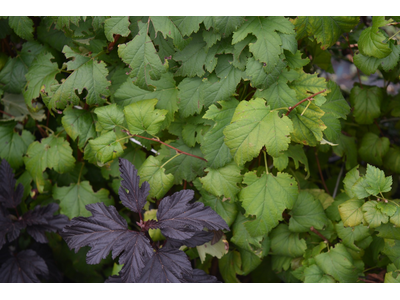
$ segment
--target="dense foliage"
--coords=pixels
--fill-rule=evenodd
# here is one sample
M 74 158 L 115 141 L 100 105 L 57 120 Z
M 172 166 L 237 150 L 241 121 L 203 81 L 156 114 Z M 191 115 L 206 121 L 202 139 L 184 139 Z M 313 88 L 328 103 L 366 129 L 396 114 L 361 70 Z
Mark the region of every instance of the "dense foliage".
M 0 280 L 6 281 L 2 276 L 21 261 L 33 276 L 26 280 L 14 275 L 19 280 L 81 282 L 128 281 L 216 281 L 235 282 L 400 282 L 400 209 L 399 192 L 400 156 L 399 139 L 400 115 L 399 80 L 400 72 L 399 17 L 238 17 L 0 17 L 0 156 L 2 160 L 0 191 Z M 181 198 L 187 203 L 208 212 L 210 217 L 221 219 L 218 227 L 192 220 L 174 223 L 164 215 L 167 203 Z M 132 238 L 109 243 L 111 237 L 77 240 L 76 232 L 91 230 L 106 213 L 113 215 L 106 228 L 119 228 L 121 234 Z M 56 232 L 61 227 L 52 227 L 56 220 L 67 221 L 63 214 L 72 220 L 61 234 L 69 244 Z M 141 245 L 140 260 L 129 245 L 134 239 Z M 173 258 L 163 261 L 159 253 L 174 251 Z M 169 273 L 163 277 L 155 269 L 166 265 Z M 159 264 L 154 270 L 145 266 L 154 262 Z M 206 238 L 201 246 L 197 231 Z M 183 264 L 170 263 L 179 257 Z M 131 192 L 140 195 L 132 201 Z M 33 267 L 35 260 L 41 268 Z

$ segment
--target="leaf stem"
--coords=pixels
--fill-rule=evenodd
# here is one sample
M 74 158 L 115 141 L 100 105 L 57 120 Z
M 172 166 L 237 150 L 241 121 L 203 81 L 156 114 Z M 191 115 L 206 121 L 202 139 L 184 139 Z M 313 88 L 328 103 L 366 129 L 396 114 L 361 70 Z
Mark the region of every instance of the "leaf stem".
M 208 162 L 207 160 L 201 157 L 185 152 L 174 147 L 162 141 L 157 138 L 150 138 L 138 135 L 139 134 L 132 134 L 128 131 L 126 130 L 122 130 L 125 132 L 131 137 L 137 137 L 145 139 L 156 142 L 158 142 L 168 147 L 177 151 L 178 153 L 183 154 L 200 159 L 206 162 Z
M 328 246 L 328 251 L 329 249 L 329 242 L 325 236 L 323 235 L 316 229 L 312 226 L 311 225 L 310 230 L 313 232 L 326 242 Z
M 264 159 L 265 163 L 266 174 L 269 174 L 268 169 L 267 159 L 266 156 L 266 152 L 263 150 Z
M 327 90 L 325 89 L 323 90 L 318 92 L 300 101 L 292 107 L 289 107 L 288 109 L 288 113 L 287 111 L 286 116 L 288 116 L 292 110 L 293 110 L 298 106 L 314 97 L 317 95 L 318 95 L 325 92 Z
M 400 29 L 399 31 L 395 33 L 395 34 L 388 38 L 388 41 L 395 37 L 396 35 L 400 33 Z
M 181 154 L 182 153 L 177 153 L 177 154 L 168 160 L 162 165 L 160 166 L 160 170 L 161 169 L 169 162 Z
M 319 160 L 317 149 L 315 147 L 315 155 L 318 168 L 321 180 L 325 190 L 329 195 L 330 193 L 326 185 L 322 172 Z
M 16 117 L 8 113 L 1 110 L 0 109 L 0 113 L 7 115 L 12 118 L 14 118 Z
M 80 184 L 80 179 L 82 174 L 83 168 L 85 164 L 83 161 L 82 164 L 78 178 L 77 186 L 78 185 Z

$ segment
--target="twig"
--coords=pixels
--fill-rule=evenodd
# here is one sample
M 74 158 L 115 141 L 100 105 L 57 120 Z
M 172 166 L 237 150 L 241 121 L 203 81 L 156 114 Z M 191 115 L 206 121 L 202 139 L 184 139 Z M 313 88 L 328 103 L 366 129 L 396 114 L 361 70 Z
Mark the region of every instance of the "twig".
M 310 230 L 313 232 L 326 242 L 328 245 L 329 247 L 329 241 L 325 238 L 327 237 L 325 237 L 316 229 L 312 226 L 311 225 Z
M 289 107 L 287 112 L 286 115 L 287 116 L 289 115 L 291 111 L 295 109 L 295 108 L 303 103 L 308 100 L 314 97 L 319 94 L 323 93 L 327 90 L 325 89 L 312 95 L 302 100 L 296 104 L 292 107 Z
M 349 49 L 353 59 L 353 64 L 354 62 L 354 53 L 350 45 L 349 39 L 349 35 L 347 32 L 347 36 L 345 38 L 349 46 Z M 358 67 L 356 67 L 358 78 L 360 85 L 361 89 L 363 88 L 360 75 L 360 71 L 359 71 Z
M 374 124 L 376 125 L 380 132 L 381 136 L 385 136 L 385 135 L 382 131 L 379 125 L 376 120 L 375 118 L 374 120 Z
M 342 166 L 337 179 L 334 191 L 332 197 L 335 198 L 337 193 L 340 182 L 340 180 L 344 170 L 344 165 L 346 164 L 342 164 Z
M 207 160 L 201 157 L 185 152 L 170 145 L 158 139 L 154 138 L 150 138 L 141 136 L 137 134 L 130 134 L 130 132 L 126 130 L 121 130 L 129 134 L 130 136 L 135 137 L 143 138 L 151 141 L 158 142 L 168 147 L 177 151 L 178 153 L 183 154 L 197 158 L 202 160 L 206 162 L 208 162 Z
M 14 118 L 16 117 L 8 113 L 1 110 L 0 109 L 0 113 L 7 115 L 12 118 Z
M 315 153 L 317 164 L 319 171 L 320 177 L 325 190 L 329 195 L 330 193 L 326 185 L 322 172 L 318 156 L 318 153 L 315 147 Z

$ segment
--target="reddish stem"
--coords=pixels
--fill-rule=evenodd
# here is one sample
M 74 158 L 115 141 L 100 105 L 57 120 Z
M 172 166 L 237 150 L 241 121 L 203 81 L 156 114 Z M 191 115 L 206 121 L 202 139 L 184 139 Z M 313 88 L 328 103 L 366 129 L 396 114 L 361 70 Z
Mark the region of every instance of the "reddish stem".
M 315 147 L 315 153 L 317 164 L 319 171 L 320 177 L 325 190 L 329 195 L 330 193 L 326 185 L 322 172 L 319 160 L 318 153 Z
M 0 109 L 0 113 L 7 115 L 10 117 L 14 118 L 16 117 L 8 113 L 1 110 Z
M 170 148 L 175 150 L 179 153 L 194 157 L 202 160 L 206 162 L 208 162 L 207 160 L 201 157 L 185 152 L 174 147 L 158 139 L 145 137 L 135 134 L 131 134 L 125 130 L 122 131 L 129 133 L 128 134 L 132 136 L 141 138 L 146 139 L 152 141 L 158 142 Z
M 288 116 L 292 110 L 293 110 L 298 106 L 305 102 L 306 101 L 307 101 L 319 94 L 323 93 L 327 90 L 325 89 L 312 95 L 302 100 L 296 104 L 292 107 L 289 107 L 288 112 L 287 110 L 286 116 Z
M 310 226 L 310 230 L 316 234 L 321 238 L 329 245 L 329 241 L 316 229 L 312 226 L 311 228 Z
M 188 181 L 184 180 L 183 188 L 185 191 L 187 183 L 187 182 Z
M 43 130 L 44 129 L 40 127 L 38 123 L 37 125 L 37 121 L 35 121 L 35 124 L 42 136 L 44 138 L 48 136 L 47 133 Z

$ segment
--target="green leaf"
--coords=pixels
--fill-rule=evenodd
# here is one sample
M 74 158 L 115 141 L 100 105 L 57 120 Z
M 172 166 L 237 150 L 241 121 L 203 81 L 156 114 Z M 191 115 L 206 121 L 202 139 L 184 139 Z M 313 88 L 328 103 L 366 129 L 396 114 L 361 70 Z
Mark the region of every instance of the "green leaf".
M 234 200 L 235 195 L 240 191 L 240 189 L 237 184 L 241 183 L 243 177 L 240 173 L 240 169 L 233 161 L 223 167 L 217 169 L 207 168 L 204 171 L 209 173 L 204 177 L 199 179 L 202 184 L 205 190 L 216 196 L 223 196 L 232 200 Z
M 257 255 L 261 256 L 262 247 L 261 243 L 264 237 L 263 235 L 254 237 L 250 234 L 245 225 L 249 220 L 239 213 L 234 224 L 232 226 L 232 231 L 233 235 L 230 241 L 242 249 L 249 251 Z
M 356 55 L 355 53 L 353 60 L 356 67 L 361 70 L 364 74 L 369 75 L 375 73 L 378 68 L 380 64 L 380 59 L 370 56 L 365 56 L 361 53 L 357 53 Z
M 16 122 L 3 123 L 0 127 L 0 145 L 2 145 L 0 148 L 0 159 L 6 159 L 7 161 L 13 169 L 18 169 L 23 163 L 23 155 L 27 152 L 28 146 L 34 142 L 34 136 L 30 132 L 26 130 L 22 130 L 21 134 L 17 133 L 15 126 L 17 125 Z
M 201 77 L 204 75 L 205 71 L 203 67 L 206 62 L 207 53 L 204 49 L 205 43 L 202 38 L 202 36 L 200 33 L 192 36 L 191 42 L 182 50 L 175 53 L 173 57 L 175 61 L 181 61 L 181 66 L 175 74 L 175 76 L 192 77 Z
M 10 93 L 18 94 L 22 92 L 26 84 L 26 80 L 25 75 L 35 58 L 44 50 L 44 46 L 36 42 L 28 42 L 24 43 L 21 50 L 16 57 L 8 59 L 4 67 L 0 73 L 0 83 L 5 84 L 2 87 L 3 90 Z
M 338 236 L 342 241 L 343 244 L 347 247 L 355 251 L 360 252 L 360 248 L 354 243 L 360 241 L 369 237 L 370 235 L 370 231 L 368 226 L 359 225 L 354 227 L 344 227 L 343 222 L 340 222 L 334 225 L 337 232 Z
M 362 209 L 364 213 L 364 218 L 367 222 L 371 228 L 375 228 L 381 225 L 381 223 L 387 223 L 389 219 L 387 215 L 382 212 L 377 206 L 378 202 L 376 201 L 367 201 L 362 207 Z
M 291 134 L 292 141 L 306 145 L 313 146 L 317 146 L 323 137 L 323 131 L 327 128 L 321 119 L 325 112 L 313 103 L 311 103 L 308 108 L 308 109 L 304 111 L 305 107 L 301 106 L 296 107 L 289 115 L 293 123 L 294 130 Z
M 34 120 L 41 121 L 46 117 L 44 113 L 43 105 L 37 102 L 35 107 L 28 107 L 22 94 L 14 94 L 4 93 L 3 97 L 0 101 L 4 104 L 4 111 L 14 117 L 11 117 L 7 115 L 3 115 L 3 118 L 22 122 L 29 117 L 33 118 Z
M 383 158 L 389 150 L 390 142 L 388 138 L 386 137 L 379 138 L 379 136 L 372 132 L 368 132 L 362 137 L 361 144 L 359 150 L 359 154 L 362 160 L 375 165 L 382 166 L 383 164 Z
M 230 153 L 230 150 L 224 141 L 225 137 L 223 133 L 224 129 L 229 125 L 232 118 L 234 114 L 236 108 L 239 103 L 237 100 L 233 100 L 229 101 L 223 101 L 217 102 L 222 106 L 219 108 L 215 105 L 210 106 L 206 113 L 204 114 L 203 118 L 208 119 L 215 121 L 215 125 L 204 135 L 204 139 L 201 148 L 205 158 L 208 160 L 208 166 L 212 168 L 219 168 L 224 166 L 224 165 L 232 160 L 232 157 Z
M 326 274 L 330 275 L 338 281 L 343 283 L 356 282 L 358 278 L 358 271 L 354 265 L 354 261 L 350 254 L 347 250 L 346 247 L 339 243 L 335 247 L 328 252 L 320 254 L 315 256 L 315 260 L 318 267 Z
M 298 193 L 298 189 L 296 181 L 286 173 L 278 173 L 276 177 L 271 174 L 263 174 L 259 179 L 254 172 L 245 173 L 243 183 L 248 185 L 240 191 L 239 198 L 242 203 L 243 208 L 246 210 L 246 216 L 253 215 L 257 216 L 255 220 L 246 224 L 247 229 L 255 236 L 266 234 L 274 228 L 282 218 L 283 211 L 288 208 L 291 209 L 296 201 Z
M 314 36 L 319 44 L 321 42 L 321 48 L 325 50 L 336 43 L 342 33 L 348 32 L 356 26 L 359 22 L 359 17 L 335 16 L 331 17 L 327 16 L 311 16 L 309 17 L 301 16 L 296 18 L 293 22 L 295 26 L 297 34 L 297 39 L 301 39 L 310 36 Z
M 242 265 L 240 253 L 234 250 L 230 251 L 225 255 L 218 261 L 219 270 L 223 279 L 224 279 L 224 282 L 229 283 L 237 283 L 241 282 L 237 279 L 236 275 L 237 273 L 241 274 L 241 265 Z
M 333 283 L 337 282 L 329 275 L 325 274 L 324 273 L 317 265 L 314 264 L 304 269 L 304 273 L 305 277 L 304 279 L 304 283 Z
M 308 97 L 312 94 L 320 92 L 326 89 L 326 91 L 318 95 L 325 96 L 328 94 L 329 90 L 328 91 L 325 78 L 319 77 L 317 73 L 312 74 L 308 74 L 301 70 L 298 72 L 299 76 L 289 86 L 296 91 L 296 96 L 299 101 Z
M 364 30 L 361 34 L 359 38 L 358 43 L 360 53 L 366 56 L 372 56 L 378 58 L 384 58 L 388 56 L 392 51 L 390 48 L 388 43 L 383 43 L 386 38 L 384 34 L 378 28 L 387 25 L 391 21 L 385 21 L 383 17 L 378 17 L 374 16 L 372 20 L 372 26 Z
M 384 248 L 382 252 L 389 257 L 389 258 L 395 265 L 397 269 L 400 269 L 400 240 L 388 239 L 383 240 L 385 241 Z
M 198 201 L 202 202 L 203 204 L 212 208 L 216 213 L 222 217 L 229 226 L 234 222 L 238 213 L 237 207 L 235 203 L 226 199 L 222 199 L 206 191 L 198 179 L 196 179 L 193 183 L 200 193 L 202 197 Z
M 36 184 L 39 192 L 43 192 L 45 182 L 43 174 L 46 168 L 53 169 L 59 173 L 67 172 L 74 168 L 75 160 L 72 154 L 72 150 L 68 142 L 63 139 L 65 138 L 52 136 L 42 139 L 40 143 L 37 141 L 29 145 L 24 161 L 27 170 L 28 170 Z
M 342 157 L 346 156 L 346 169 L 349 170 L 353 168 L 357 165 L 357 149 L 354 137 L 350 137 L 343 134 L 340 134 L 336 142 L 339 145 L 332 148 L 334 153 Z
M 268 153 L 273 156 L 279 156 L 281 152 L 287 149 L 290 142 L 289 134 L 294 130 L 290 120 L 285 116 L 280 118 L 277 111 L 271 112 L 270 107 L 265 105 L 265 101 L 259 97 L 253 100 L 240 102 L 235 111 L 230 125 L 225 128 L 223 132 L 225 136 L 225 143 L 231 150 L 231 154 L 238 165 L 242 165 L 258 155 L 262 147 L 265 145 Z
M 336 83 L 332 81 L 328 81 L 327 86 L 327 87 L 330 91 L 326 96 L 326 101 L 321 107 L 321 109 L 325 112 L 325 116 L 327 114 L 331 114 L 337 118 L 339 118 L 346 119 L 348 114 L 350 113 L 350 107 L 347 101 L 345 100 L 339 87 Z
M 110 18 L 109 18 L 104 21 L 104 31 L 105 35 L 108 40 L 108 41 L 113 42 L 114 40 L 114 34 L 116 35 L 120 35 L 124 37 L 128 36 L 130 34 L 129 25 L 130 25 L 129 21 L 129 17 L 125 16 L 118 16 L 114 16 Z
M 261 89 L 265 89 L 269 87 L 274 83 L 277 82 L 282 74 L 283 73 L 287 72 L 286 65 L 287 65 L 285 61 L 281 60 L 278 61 L 276 66 L 269 72 L 267 73 L 264 66 L 258 61 L 252 57 L 247 60 L 246 69 L 246 75 L 250 80 L 252 86 Z
M 106 99 L 105 98 L 110 94 L 108 89 L 110 83 L 107 79 L 108 71 L 104 62 L 100 62 L 92 58 L 87 57 L 73 51 L 69 46 L 64 46 L 63 51 L 68 59 L 72 57 L 75 58 L 67 63 L 67 70 L 74 71 L 60 84 L 52 87 L 53 91 L 49 93 L 49 99 L 44 101 L 49 109 L 64 108 L 69 103 L 76 105 L 81 101 L 75 92 L 82 93 L 83 89 L 87 89 L 86 103 L 90 105 L 97 105 L 105 103 Z
M 289 20 L 283 17 L 277 17 L 249 17 L 246 22 L 233 34 L 232 40 L 232 44 L 236 44 L 245 38 L 249 34 L 254 34 L 257 38 L 257 42 L 249 44 L 249 49 L 253 54 L 254 58 L 263 63 L 265 63 L 269 72 L 278 63 L 280 54 L 282 54 L 282 40 L 277 31 L 289 35 L 294 34 L 294 27 Z
M 340 221 L 341 219 L 340 214 L 338 208 L 339 205 L 350 199 L 348 195 L 345 193 L 340 193 L 335 199 L 333 203 L 326 209 L 326 214 L 330 220 L 335 221 Z
M 279 224 L 276 228 L 272 230 L 271 234 L 269 235 L 271 242 L 271 250 L 274 255 L 279 255 L 291 257 L 293 258 L 302 256 L 307 248 L 305 240 L 300 238 L 299 233 L 295 233 L 291 232 L 286 224 Z
M 196 113 L 200 113 L 203 107 L 204 103 L 204 99 L 200 96 L 203 85 L 202 79 L 197 77 L 192 78 L 185 78 L 179 83 L 178 88 L 179 90 L 178 95 L 179 103 L 178 101 L 179 112 L 182 117 L 187 117 Z
M 380 108 L 381 102 L 383 99 L 383 94 L 382 89 L 376 86 L 371 86 L 363 85 L 363 88 L 357 85 L 352 88 L 350 95 L 351 104 L 354 109 L 353 114 L 355 119 L 357 123 L 362 124 L 372 124 L 375 118 L 379 117 L 381 113 Z
M 302 58 L 302 54 L 299 49 L 298 51 L 294 54 L 285 51 L 286 62 L 287 62 L 289 67 L 292 69 L 299 69 L 307 65 L 310 61 L 310 59 L 308 58 Z
M 101 202 L 107 205 L 114 205 L 114 200 L 109 197 L 109 191 L 105 189 L 101 189 L 96 192 L 93 191 L 92 187 L 88 181 L 83 181 L 76 184 L 74 183 L 67 187 L 57 187 L 57 185 L 54 186 L 52 192 L 54 198 L 60 200 L 60 213 L 66 215 L 71 219 L 78 216 L 87 217 L 91 216 L 91 213 L 84 207 L 88 204 Z
M 254 270 L 262 263 L 262 259 L 257 255 L 253 252 L 241 249 L 240 250 L 239 249 L 241 256 L 242 264 L 242 268 L 241 275 L 245 276 L 247 275 Z
M 267 104 L 271 106 L 271 109 L 286 108 L 293 106 L 297 103 L 296 99 L 296 95 L 295 91 L 288 86 L 285 79 L 281 78 L 276 82 L 274 83 L 267 89 L 262 91 L 257 90 L 254 96 L 257 97 L 261 97 L 267 100 Z
M 365 190 L 364 186 L 366 185 L 365 182 L 364 178 L 361 178 L 358 169 L 358 165 L 351 170 L 347 173 L 343 181 L 344 185 L 344 188 L 348 196 L 352 198 L 362 199 L 369 196 L 369 195 Z
M 104 131 L 108 131 L 113 130 L 116 126 L 121 125 L 124 123 L 125 117 L 122 108 L 114 103 L 114 104 L 96 108 L 94 112 L 97 116 L 96 130 L 101 132 Z
M 364 221 L 364 215 L 362 209 L 364 202 L 363 200 L 359 200 L 351 199 L 338 206 L 338 207 L 341 218 L 345 227 L 349 226 L 352 227 L 356 226 L 360 224 Z
M 174 17 L 170 17 L 170 18 L 175 25 L 176 25 L 183 36 L 190 36 L 194 31 L 195 33 L 199 30 L 200 26 L 200 22 L 201 24 L 205 18 L 206 17 L 198 16 L 172 16 Z
M 34 36 L 33 37 L 34 27 L 34 23 L 29 17 L 23 16 L 10 16 L 9 19 L 9 25 L 14 31 L 17 35 L 24 39 L 29 40 L 33 40 Z
M 174 176 L 171 174 L 165 174 L 165 170 L 162 166 L 160 161 L 159 161 L 153 156 L 149 156 L 146 160 L 141 166 L 138 170 L 138 174 L 140 177 L 140 185 L 146 180 L 150 185 L 150 190 L 149 194 L 147 198 L 149 200 L 154 198 L 158 200 L 162 198 L 170 189 L 173 185 L 174 180 Z
M 40 94 L 40 92 L 49 91 L 50 86 L 59 82 L 54 78 L 60 71 L 57 64 L 50 61 L 55 58 L 49 53 L 40 53 L 34 61 L 25 76 L 27 80 L 27 86 L 23 92 L 26 103 L 28 106 L 32 107 L 31 100 L 38 98 Z
M 314 198 L 309 192 L 301 191 L 298 196 L 290 213 L 291 217 L 289 223 L 289 230 L 293 232 L 308 232 L 312 226 L 317 229 L 322 229 L 327 223 L 327 218 L 325 214 L 324 209 L 320 201 Z
M 117 140 L 117 137 L 113 130 L 103 134 L 95 139 L 89 140 L 90 147 L 94 154 L 96 159 L 102 163 L 105 163 L 114 159 L 118 157 L 123 153 L 123 149 L 121 145 Z M 85 155 L 86 153 L 86 147 L 85 149 Z
M 126 44 L 120 44 L 118 48 L 118 55 L 124 62 L 130 66 L 132 70 L 130 76 L 135 78 L 136 85 L 146 90 L 149 83 L 149 79 L 158 80 L 160 79 L 161 75 L 165 70 L 160 59 L 157 54 L 153 44 L 150 38 L 147 34 L 148 26 L 146 23 L 138 22 L 139 32 L 131 41 Z
M 161 16 L 152 16 L 154 17 L 150 17 L 150 18 L 152 22 L 156 33 L 158 32 L 162 32 L 165 40 L 168 36 L 172 38 L 175 46 L 179 49 L 183 49 L 187 42 L 184 40 L 183 35 L 176 24 L 173 22 L 171 17 Z
M 68 107 L 63 111 L 64 115 L 62 119 L 62 124 L 65 130 L 70 137 L 75 141 L 79 137 L 78 146 L 82 150 L 89 139 L 97 137 L 93 118 L 92 113 L 86 110 L 73 109 L 72 107 Z
M 174 177 L 174 184 L 182 185 L 182 180 L 185 180 L 189 182 L 193 181 L 197 176 L 203 176 L 204 172 L 205 165 L 205 161 L 201 160 L 201 159 L 183 154 L 181 154 L 169 162 L 165 166 L 166 173 L 171 173 Z M 192 148 L 189 147 L 180 139 L 168 144 L 182 151 L 201 157 L 202 154 L 198 145 Z M 174 156 L 176 155 L 176 150 L 170 148 L 162 145 L 160 152 L 163 156 L 162 163 L 165 163 Z
M 174 114 L 178 109 L 177 103 L 178 91 L 177 87 L 175 85 L 175 81 L 173 78 L 173 74 L 169 73 L 166 73 L 162 75 L 161 79 L 151 84 L 155 86 L 155 91 L 150 91 L 142 89 L 134 85 L 130 79 L 129 79 L 116 91 L 115 95 L 115 101 L 118 105 L 125 106 L 129 104 L 134 103 L 138 101 L 150 99 L 158 99 L 156 109 L 164 109 L 168 110 L 168 114 L 167 114 L 163 124 L 162 129 L 168 126 L 172 121 L 174 117 Z
M 399 174 L 400 172 L 400 149 L 396 147 L 392 148 L 390 148 L 384 157 L 383 164 L 384 162 L 384 167 L 389 169 L 394 172 Z
M 366 181 L 369 185 L 366 189 L 367 192 L 372 195 L 377 195 L 381 193 L 388 192 L 391 190 L 392 182 L 392 176 L 385 177 L 385 173 L 381 170 L 375 167 L 368 164 L 367 165 L 367 169 L 365 177 Z
M 215 32 L 216 32 L 220 33 L 223 37 L 227 37 L 239 27 L 245 20 L 245 18 L 240 16 L 211 16 L 205 18 L 204 23 L 207 29 L 212 26 Z
M 160 130 L 166 114 L 168 113 L 168 110 L 164 110 L 154 109 L 154 108 L 158 101 L 157 99 L 151 99 L 147 100 L 139 101 L 124 107 L 125 118 L 127 122 L 129 130 L 131 134 L 140 134 L 146 132 L 151 135 L 156 135 Z
M 389 40 L 389 46 L 392 51 L 388 56 L 384 58 L 379 60 L 381 63 L 382 69 L 387 72 L 394 69 L 396 66 L 399 60 L 400 54 L 400 46 L 399 44 L 395 45 L 395 43 L 393 40 Z
M 383 224 L 380 226 L 375 228 L 375 230 L 379 232 L 377 235 L 377 236 L 382 238 L 385 239 L 393 239 L 400 240 L 400 228 L 397 227 L 392 224 Z

